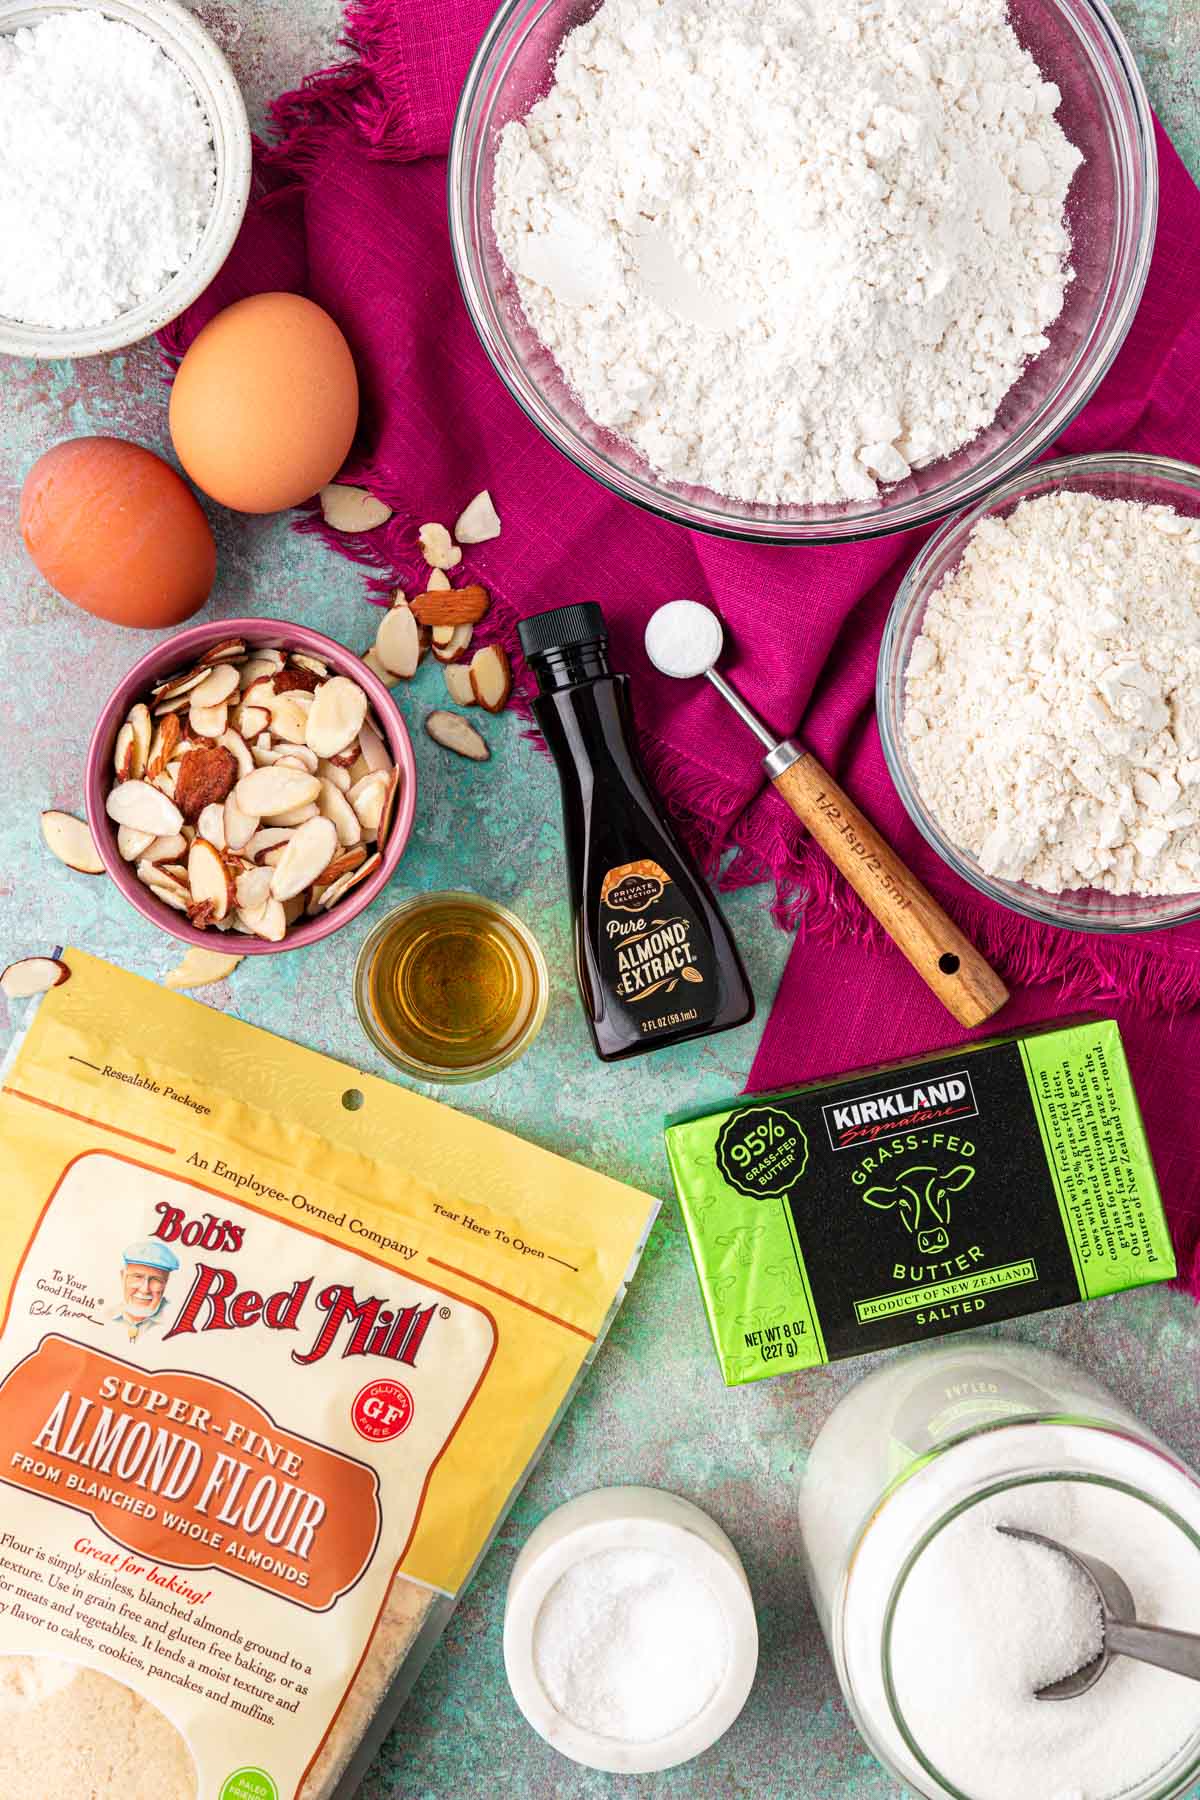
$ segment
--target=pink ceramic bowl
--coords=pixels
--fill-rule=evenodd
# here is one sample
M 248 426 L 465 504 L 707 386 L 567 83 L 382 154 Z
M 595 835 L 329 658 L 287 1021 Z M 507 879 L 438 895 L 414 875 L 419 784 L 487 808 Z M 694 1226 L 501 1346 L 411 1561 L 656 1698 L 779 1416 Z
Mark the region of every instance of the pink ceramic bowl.
M 284 621 L 265 619 L 221 619 L 189 627 L 152 648 L 131 668 L 102 710 L 89 746 L 85 777 L 86 808 L 91 831 L 108 874 L 129 902 L 152 924 L 191 945 L 235 954 L 262 955 L 297 949 L 326 938 L 362 913 L 390 881 L 402 857 L 412 829 L 416 802 L 416 765 L 407 727 L 390 693 L 359 657 L 319 632 Z M 158 901 L 119 854 L 116 829 L 104 809 L 111 782 L 116 734 L 133 704 L 147 697 L 155 681 L 187 666 L 213 644 L 235 637 L 256 648 L 278 647 L 305 651 L 323 658 L 334 670 L 355 680 L 367 694 L 401 775 L 392 827 L 379 869 L 323 915 L 298 921 L 279 944 L 244 934 L 196 929 L 176 911 Z

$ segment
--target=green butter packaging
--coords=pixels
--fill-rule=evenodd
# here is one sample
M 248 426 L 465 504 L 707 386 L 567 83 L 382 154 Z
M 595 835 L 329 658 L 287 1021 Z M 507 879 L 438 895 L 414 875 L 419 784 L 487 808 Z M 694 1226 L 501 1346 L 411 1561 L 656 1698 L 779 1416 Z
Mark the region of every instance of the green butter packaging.
M 671 1120 L 666 1131 L 669 1158 L 722 1373 L 728 1386 L 1170 1279 L 1176 1270 L 1156 1179 L 1117 1024 L 1104 1018 L 987 1041 Z

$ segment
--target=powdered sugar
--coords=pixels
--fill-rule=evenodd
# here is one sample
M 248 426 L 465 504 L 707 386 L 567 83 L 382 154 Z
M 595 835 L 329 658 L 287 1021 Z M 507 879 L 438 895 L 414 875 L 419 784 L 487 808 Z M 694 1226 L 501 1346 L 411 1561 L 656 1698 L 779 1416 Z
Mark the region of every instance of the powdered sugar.
M 951 841 L 974 854 L 987 872 L 1052 891 L 1090 886 L 1116 893 L 1167 894 L 1200 890 L 1200 525 L 1168 509 L 1062 490 L 1024 502 L 1006 517 L 985 519 L 974 529 L 959 567 L 932 597 L 908 663 L 904 723 L 909 757 L 922 798 Z
M 93 11 L 60 12 L 0 38 L 0 314 L 30 324 L 63 330 L 104 323 L 157 294 L 195 252 L 211 209 L 216 181 L 210 127 L 189 83 L 152 40 L 136 28 Z
M 495 174 L 494 226 L 529 320 L 592 418 L 632 441 L 657 471 L 743 500 L 800 504 L 872 498 L 878 487 L 959 448 L 986 426 L 1061 309 L 1068 272 L 1064 200 L 1079 158 L 1053 117 L 1060 96 L 1017 43 L 1001 0 L 610 0 L 563 41 L 551 91 L 502 132 Z
M 625 1548 L 600 1551 L 578 1562 L 559 1578 L 543 1602 L 534 1630 L 534 1657 L 538 1676 L 556 1709 L 578 1727 L 626 1744 L 652 1743 L 684 1727 L 708 1705 L 725 1675 L 730 1656 L 729 1633 L 720 1603 L 703 1580 L 671 1557 L 650 1549 Z

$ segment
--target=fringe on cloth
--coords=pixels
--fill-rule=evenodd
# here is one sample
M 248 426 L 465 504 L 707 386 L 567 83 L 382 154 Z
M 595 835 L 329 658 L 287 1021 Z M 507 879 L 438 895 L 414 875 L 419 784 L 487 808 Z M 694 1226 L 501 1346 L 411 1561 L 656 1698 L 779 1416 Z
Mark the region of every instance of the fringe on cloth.
M 642 749 L 659 790 L 709 876 L 725 891 L 769 883 L 772 915 L 783 928 L 818 941 L 884 945 L 883 929 L 782 802 L 768 788 L 744 805 L 744 795 L 653 734 L 642 734 Z M 306 78 L 299 89 L 281 95 L 270 108 L 277 139 L 272 145 L 255 142 L 255 201 L 263 205 L 293 193 L 321 157 L 330 133 L 350 126 L 375 158 L 410 160 L 417 153 L 410 134 L 405 66 L 395 50 L 389 0 L 354 0 L 347 8 L 342 42 L 347 58 Z M 1149 945 L 1056 930 L 956 895 L 944 902 L 959 925 L 1010 983 L 1055 983 L 1064 997 L 1103 1001 L 1133 994 L 1147 1011 L 1166 1013 L 1200 1004 L 1200 958 L 1181 959 Z M 293 528 L 322 538 L 333 550 L 368 570 L 368 599 L 384 607 L 397 585 L 411 592 L 424 575 L 414 562 L 404 567 L 395 559 L 396 532 L 374 544 L 330 530 L 314 505 Z M 516 642 L 517 610 L 493 589 L 493 605 L 479 642 L 501 641 L 512 658 L 516 682 L 512 705 L 529 722 L 531 684 Z M 390 482 L 367 461 L 353 467 L 352 478 L 385 493 Z M 168 363 L 175 364 L 183 348 L 168 326 L 159 336 Z

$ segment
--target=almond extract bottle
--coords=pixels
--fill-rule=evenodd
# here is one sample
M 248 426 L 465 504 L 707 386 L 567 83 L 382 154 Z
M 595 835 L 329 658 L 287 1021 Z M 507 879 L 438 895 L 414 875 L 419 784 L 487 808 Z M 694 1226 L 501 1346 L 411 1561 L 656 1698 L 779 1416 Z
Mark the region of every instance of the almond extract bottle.
M 738 952 L 705 879 L 667 821 L 636 752 L 628 677 L 609 668 L 607 630 L 600 606 L 583 602 L 555 608 L 520 622 L 520 641 L 539 688 L 532 710 L 559 769 L 579 986 L 597 1054 L 610 1062 L 740 1025 L 754 1016 L 754 999 Z

